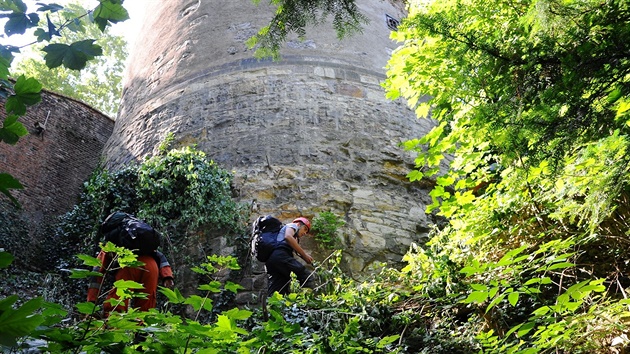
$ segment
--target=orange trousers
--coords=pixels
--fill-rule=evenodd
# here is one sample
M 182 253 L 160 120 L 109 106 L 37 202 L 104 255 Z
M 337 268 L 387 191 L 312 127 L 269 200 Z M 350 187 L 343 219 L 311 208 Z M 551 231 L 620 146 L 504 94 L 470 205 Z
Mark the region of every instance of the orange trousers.
M 147 299 L 137 298 L 133 298 L 133 305 L 143 311 L 147 311 L 152 308 L 156 308 L 156 297 L 159 274 L 158 266 L 155 260 L 152 256 L 144 255 L 136 259 L 146 264 L 141 267 L 131 267 L 123 268 L 118 270 L 115 277 L 116 281 L 121 280 L 131 280 L 143 284 L 144 288 L 135 290 L 147 294 Z M 118 305 L 115 310 L 119 312 L 125 312 L 130 304 L 128 299 L 122 304 Z M 103 307 L 106 315 L 114 309 L 108 300 L 104 302 Z M 116 292 L 116 288 L 112 288 L 108 295 L 107 300 L 114 299 L 118 299 Z

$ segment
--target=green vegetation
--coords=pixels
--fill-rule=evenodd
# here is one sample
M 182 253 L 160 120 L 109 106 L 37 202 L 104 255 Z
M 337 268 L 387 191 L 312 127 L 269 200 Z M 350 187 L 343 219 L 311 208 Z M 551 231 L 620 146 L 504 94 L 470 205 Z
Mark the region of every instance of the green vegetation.
M 300 38 L 304 37 L 306 27 L 310 25 L 321 25 L 327 18 L 332 17 L 332 24 L 336 31 L 339 38 L 344 38 L 361 31 L 362 25 L 369 23 L 367 17 L 360 12 L 355 1 L 339 0 L 320 0 L 316 1 L 302 0 L 295 1 L 273 1 L 272 3 L 277 6 L 276 11 L 269 24 L 261 29 L 257 34 L 248 40 L 248 45 L 256 48 L 256 56 L 261 57 L 271 57 L 278 58 L 281 45 L 291 33 L 296 33 Z M 257 5 L 261 0 L 252 0 Z
M 23 75 L 37 78 L 44 88 L 79 100 L 86 103 L 111 117 L 115 117 L 117 113 L 122 91 L 122 77 L 127 55 L 126 43 L 123 37 L 113 35 L 108 32 L 102 33 L 96 24 L 88 21 L 74 21 L 73 19 L 82 17 L 87 11 L 77 4 L 68 4 L 64 9 L 52 14 L 53 21 L 62 23 L 69 21 L 68 25 L 63 32 L 63 36 L 55 37 L 54 43 L 62 43 L 69 44 L 92 38 L 96 39 L 95 44 L 102 48 L 102 54 L 89 61 L 83 70 L 76 70 L 63 66 L 59 66 L 53 69 L 48 67 L 49 62 L 34 55 L 24 57 L 20 60 L 13 64 L 15 76 Z M 36 44 L 26 48 L 28 52 L 33 53 L 41 52 L 44 44 Z M 44 19 L 40 25 L 45 26 Z
M 329 211 L 325 211 L 318 214 L 312 221 L 312 232 L 315 236 L 315 238 L 325 249 L 337 249 L 341 244 L 338 234 L 338 229 L 346 223 L 336 215 Z
M 375 287 L 355 284 L 342 296 L 333 294 L 322 296 L 292 294 L 285 299 L 277 295 L 268 299 L 267 320 L 263 320 L 263 310 L 232 308 L 218 312 L 214 311 L 213 294 L 224 291 L 235 293 L 241 286 L 229 281 L 220 282 L 218 274 L 225 270 L 238 270 L 239 266 L 233 257 L 210 256 L 200 265 L 192 269 L 206 280 L 198 287 L 203 293 L 185 296 L 179 290 L 159 289 L 171 305 L 186 304 L 195 310 L 191 318 L 184 318 L 168 310 L 143 312 L 112 313 L 106 320 L 99 316 L 100 306 L 85 302 L 77 303 L 73 312 L 81 319 L 71 324 L 62 324 L 61 320 L 71 315 L 66 309 L 38 298 L 15 307 L 16 296 L 0 300 L 0 348 L 17 351 L 37 347 L 41 350 L 54 353 L 67 352 L 99 353 L 104 350 L 110 352 L 131 353 L 139 349 L 145 352 L 160 352 L 183 353 L 190 351 L 204 353 L 247 353 L 254 352 L 321 353 L 344 352 L 393 353 L 402 351 L 398 346 L 399 334 L 387 334 L 399 320 L 384 319 L 389 313 L 387 303 L 379 304 L 373 302 Z M 103 246 L 105 251 L 116 252 L 119 264 L 135 264 L 135 256 L 127 250 L 110 245 Z M 139 284 L 128 281 L 121 281 L 116 284 L 121 300 L 136 297 L 133 291 Z M 79 255 L 86 269 L 99 261 L 86 255 Z M 91 275 L 86 270 L 73 270 L 72 278 L 81 279 Z M 310 311 L 304 307 L 319 305 L 320 311 Z M 42 339 L 38 342 L 27 340 L 34 337 Z M 0 261 L 4 259 L 4 254 L 0 253 Z
M 386 87 L 390 98 L 404 97 L 422 118 L 429 115 L 439 124 L 425 136 L 405 143 L 405 149 L 417 152 L 416 169 L 408 174 L 411 182 L 427 178 L 436 180 L 429 211 L 449 219 L 448 225 L 435 231 L 427 245 L 414 245 L 404 258 L 407 265 L 401 270 L 387 268 L 360 281 L 347 278 L 338 270 L 336 257 L 317 269 L 320 285 L 315 291 L 268 299 L 268 314 L 258 309 L 220 309 L 205 302 L 207 293 L 164 292 L 173 305 L 188 304 L 198 311 L 192 319 L 168 310 L 114 315 L 106 328 L 100 319 L 61 323 L 68 310 L 36 298 L 21 304 L 13 295 L 0 301 L 0 344 L 28 346 L 28 338 L 41 338 L 55 351 L 92 352 L 99 346 L 120 352 L 140 345 L 148 351 L 335 353 L 339 352 L 488 353 L 599 353 L 622 352 L 630 345 L 626 336 L 630 305 L 627 294 L 629 267 L 628 247 L 629 139 L 630 8 L 626 1 L 488 0 L 412 2 L 408 14 L 392 37 L 402 42 L 390 61 Z M 196 151 L 178 151 L 148 161 L 147 165 L 113 174 L 95 173 L 82 202 L 65 222 L 80 235 L 94 235 L 94 226 L 114 206 L 148 219 L 174 238 L 178 229 L 193 240 L 206 225 L 233 225 L 240 215 L 237 207 L 225 210 L 206 193 L 197 199 L 196 189 L 204 190 L 206 177 L 225 187 L 228 180 L 210 173 L 198 181 L 188 166 L 196 166 Z M 213 283 L 215 271 L 224 268 L 239 272 L 232 259 L 194 257 L 196 275 L 210 278 L 203 291 L 233 294 L 238 288 L 229 282 Z M 24 78 L 15 82 L 16 93 L 7 104 L 14 116 L 3 129 L 3 141 L 11 142 L 21 135 L 10 128 L 27 104 L 35 101 L 36 84 Z M 87 315 L 95 309 L 78 304 L 77 311 Z M 179 190 L 180 180 L 195 186 L 193 190 Z M 0 265 L 6 265 L 11 258 L 0 252 Z M 171 164 L 178 154 L 190 163 Z M 188 197 L 168 203 L 178 193 L 188 193 Z M 186 220 L 171 228 L 172 220 Z
M 175 272 L 180 281 L 195 288 L 196 277 L 188 270 L 205 259 L 206 255 L 222 252 L 219 239 L 223 238 L 242 255 L 247 246 L 247 236 L 244 231 L 247 215 L 245 206 L 234 202 L 231 197 L 231 175 L 206 157 L 205 153 L 189 147 L 168 151 L 169 138 L 159 148 L 159 154 L 147 159 L 141 163 L 113 172 L 102 169 L 97 170 L 86 184 L 80 201 L 71 212 L 67 213 L 59 223 L 56 246 L 49 251 L 61 258 L 59 262 L 73 264 L 67 259 L 78 253 L 94 254 L 101 239 L 97 229 L 101 222 L 112 212 L 117 210 L 127 212 L 145 220 L 162 233 L 165 240 L 162 249 L 172 263 L 176 265 Z
M 425 274 L 415 289 L 426 292 L 437 302 L 449 297 L 460 311 L 467 310 L 466 323 L 473 326 L 476 344 L 486 352 L 507 353 L 569 352 L 574 353 L 606 352 L 614 337 L 622 335 L 627 309 L 624 277 L 629 273 L 627 251 L 628 142 L 629 129 L 628 106 L 630 55 L 628 23 L 630 12 L 626 1 L 544 1 L 444 1 L 414 6 L 394 37 L 403 42 L 389 63 L 387 86 L 390 98 L 405 97 L 420 116 L 429 115 L 439 123 L 427 136 L 405 143 L 405 148 L 418 152 L 417 169 L 408 175 L 412 181 L 428 177 L 435 178 L 438 186 L 431 192 L 433 203 L 428 210 L 447 217 L 450 225 L 438 231 L 427 246 L 407 255 L 410 269 Z M 446 173 L 439 172 L 448 155 L 452 160 Z M 443 291 L 427 285 L 438 283 Z M 430 99 L 420 104 L 425 94 Z

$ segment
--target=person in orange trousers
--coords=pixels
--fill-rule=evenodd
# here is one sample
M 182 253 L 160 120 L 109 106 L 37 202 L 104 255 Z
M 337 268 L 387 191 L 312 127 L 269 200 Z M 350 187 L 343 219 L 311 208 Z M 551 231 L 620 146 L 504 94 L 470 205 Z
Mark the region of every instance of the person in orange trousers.
M 152 308 L 156 308 L 156 299 L 158 282 L 162 278 L 164 286 L 171 288 L 175 285 L 171 267 L 165 256 L 160 251 L 155 251 L 154 255 L 138 255 L 137 260 L 145 264 L 140 267 L 128 267 L 117 269 L 115 276 L 115 280 L 131 280 L 143 284 L 143 289 L 136 290 L 146 294 L 146 298 L 133 298 L 133 305 L 143 311 L 147 311 Z M 110 299 L 118 299 L 115 287 L 109 291 L 106 301 L 103 306 L 105 316 L 108 316 L 111 311 L 115 310 L 121 312 L 126 311 L 129 306 L 129 299 L 113 308 Z M 103 280 L 103 276 L 96 276 L 91 279 L 87 295 L 87 301 L 96 303 L 100 292 Z M 97 257 L 101 262 L 101 267 L 94 267 L 93 271 L 98 272 L 104 275 L 110 267 L 113 259 L 112 255 L 106 252 L 101 251 Z

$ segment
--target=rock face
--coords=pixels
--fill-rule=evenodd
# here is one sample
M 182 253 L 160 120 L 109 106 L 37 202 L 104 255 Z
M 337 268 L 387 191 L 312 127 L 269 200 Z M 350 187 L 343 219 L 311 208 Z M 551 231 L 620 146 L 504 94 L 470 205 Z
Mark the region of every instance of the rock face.
M 403 12 L 388 1 L 374 0 L 360 1 L 361 10 L 371 21 L 360 34 L 340 42 L 329 25 L 308 29 L 305 41 L 291 40 L 285 45 L 279 61 L 257 60 L 244 42 L 271 19 L 273 9 L 253 5 L 251 0 L 220 0 L 206 1 L 171 0 L 152 3 L 128 69 L 122 104 L 113 134 L 105 148 L 105 157 L 110 168 L 135 160 L 152 153 L 169 131 L 174 133 L 177 145 L 196 145 L 222 166 L 235 172 L 239 200 L 253 203 L 254 215 L 272 213 L 287 222 L 299 214 L 312 218 L 322 211 L 330 211 L 342 217 L 346 224 L 340 232 L 345 246 L 345 267 L 349 272 L 358 274 L 375 261 L 398 262 L 411 242 L 425 238 L 432 222 L 424 212 L 425 204 L 431 201 L 424 186 L 407 182 L 405 176 L 413 165 L 413 156 L 406 154 L 399 145 L 403 141 L 421 136 L 430 129 L 430 121 L 416 119 L 403 101 L 388 101 L 380 84 L 384 79 L 387 60 L 397 45 L 389 39 L 388 17 L 401 19 Z M 305 245 L 317 255 L 316 244 L 311 240 Z

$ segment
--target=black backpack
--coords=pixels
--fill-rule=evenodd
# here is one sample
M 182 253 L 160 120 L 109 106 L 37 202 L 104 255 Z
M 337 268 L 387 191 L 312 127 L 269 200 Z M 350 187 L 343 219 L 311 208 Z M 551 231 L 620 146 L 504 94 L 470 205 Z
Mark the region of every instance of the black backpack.
M 254 222 L 252 226 L 252 231 L 251 252 L 260 262 L 266 262 L 269 258 L 275 247 L 278 243 L 277 238 L 279 232 L 284 225 L 282 222 L 273 216 L 268 215 L 266 216 L 259 216 Z
M 136 255 L 154 255 L 161 242 L 161 235 L 143 220 L 138 219 L 132 215 L 124 212 L 117 211 L 109 215 L 100 226 L 100 232 L 104 237 L 105 242 L 112 242 L 117 246 L 126 248 L 133 251 Z

